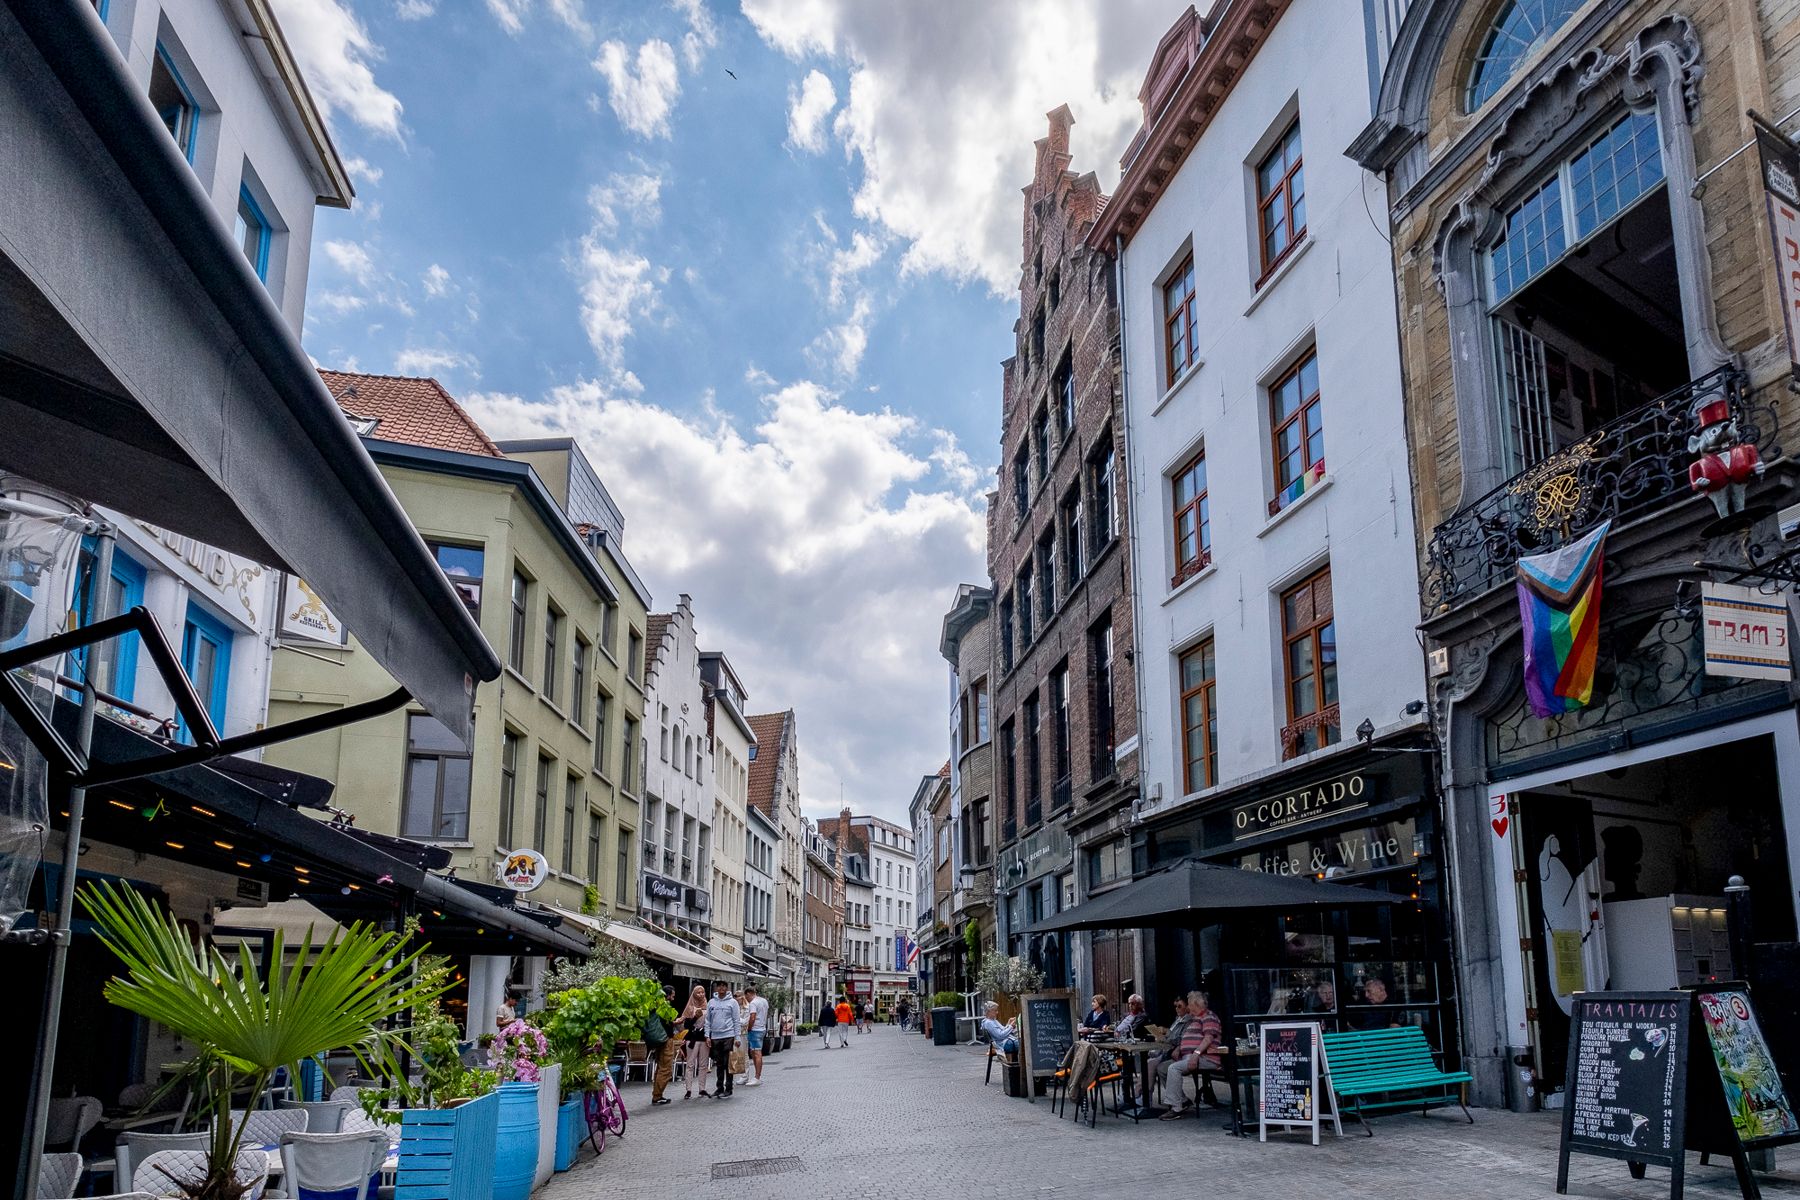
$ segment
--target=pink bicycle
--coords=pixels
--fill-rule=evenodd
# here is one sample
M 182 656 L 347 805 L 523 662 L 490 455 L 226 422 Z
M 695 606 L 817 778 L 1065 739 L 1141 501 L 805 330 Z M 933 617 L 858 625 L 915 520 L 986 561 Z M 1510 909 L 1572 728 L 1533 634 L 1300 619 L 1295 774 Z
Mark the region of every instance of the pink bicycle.
M 607 1133 L 622 1137 L 628 1120 L 627 1110 L 610 1072 L 603 1070 L 598 1087 L 584 1093 L 584 1112 L 590 1135 L 590 1141 L 598 1154 L 603 1152 Z

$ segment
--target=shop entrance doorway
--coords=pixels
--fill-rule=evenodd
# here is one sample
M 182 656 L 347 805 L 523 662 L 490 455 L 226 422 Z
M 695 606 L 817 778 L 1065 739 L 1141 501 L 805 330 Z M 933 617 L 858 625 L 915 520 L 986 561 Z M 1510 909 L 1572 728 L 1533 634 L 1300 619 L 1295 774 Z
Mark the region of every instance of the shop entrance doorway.
M 1759 940 L 1792 941 L 1795 929 L 1787 839 L 1774 738 L 1764 735 L 1699 748 L 1656 760 L 1609 768 L 1517 792 L 1510 809 L 1518 830 L 1513 842 L 1532 1067 L 1540 1095 L 1558 1087 L 1565 1076 L 1571 995 L 1580 990 L 1657 990 L 1734 976 L 1724 934 L 1725 885 L 1736 874 L 1770 902 L 1758 908 Z

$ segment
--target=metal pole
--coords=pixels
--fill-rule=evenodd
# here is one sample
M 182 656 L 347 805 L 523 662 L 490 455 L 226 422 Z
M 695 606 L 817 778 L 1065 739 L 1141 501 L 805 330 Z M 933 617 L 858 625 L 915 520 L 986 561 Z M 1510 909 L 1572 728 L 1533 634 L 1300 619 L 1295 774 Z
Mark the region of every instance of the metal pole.
M 1751 889 L 1742 876 L 1734 875 L 1729 878 L 1725 891 L 1727 904 L 1727 933 L 1732 961 L 1731 977 L 1754 984 L 1756 980 L 1755 963 L 1755 945 Z
M 29 1130 L 20 1186 L 14 1194 L 21 1200 L 38 1196 L 38 1175 L 47 1129 L 69 948 L 87 787 L 69 787 L 69 815 L 58 900 L 51 937 L 50 964 L 41 1019 L 40 1052 L 32 1067 Z M 82 686 L 75 744 L 84 761 L 91 749 L 96 706 L 97 679 L 102 677 L 110 654 L 110 641 L 102 641 L 89 648 Z M 94 620 L 106 620 L 110 591 L 102 582 L 109 579 L 117 532 L 110 524 L 96 524 L 94 564 L 87 583 L 92 592 L 89 608 Z

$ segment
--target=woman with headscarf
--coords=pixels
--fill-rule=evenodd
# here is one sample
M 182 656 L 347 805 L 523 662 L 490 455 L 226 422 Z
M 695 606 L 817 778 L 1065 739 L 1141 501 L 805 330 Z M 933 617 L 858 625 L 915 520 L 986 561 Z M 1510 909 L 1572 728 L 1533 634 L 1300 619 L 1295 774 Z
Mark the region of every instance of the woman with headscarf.
M 677 1025 L 684 1035 L 681 1052 L 686 1060 L 684 1100 L 692 1098 L 694 1085 L 698 1081 L 700 1098 L 709 1098 L 706 1086 L 708 1059 L 705 1025 L 705 1015 L 708 998 L 704 987 L 696 985 L 692 990 L 688 1001 L 678 1019 Z

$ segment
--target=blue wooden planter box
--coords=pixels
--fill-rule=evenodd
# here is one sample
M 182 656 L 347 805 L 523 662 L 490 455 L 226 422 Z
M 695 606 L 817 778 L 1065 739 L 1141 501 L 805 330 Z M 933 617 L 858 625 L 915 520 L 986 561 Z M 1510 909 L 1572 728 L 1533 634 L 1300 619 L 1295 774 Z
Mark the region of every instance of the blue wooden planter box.
M 492 1093 L 452 1109 L 404 1109 L 394 1200 L 492 1200 L 499 1098 Z

